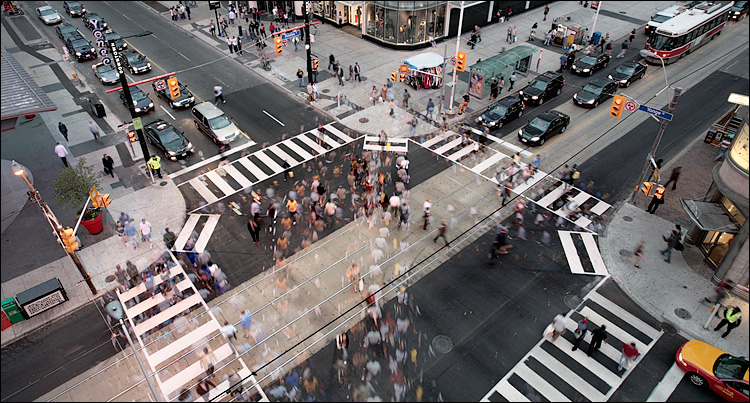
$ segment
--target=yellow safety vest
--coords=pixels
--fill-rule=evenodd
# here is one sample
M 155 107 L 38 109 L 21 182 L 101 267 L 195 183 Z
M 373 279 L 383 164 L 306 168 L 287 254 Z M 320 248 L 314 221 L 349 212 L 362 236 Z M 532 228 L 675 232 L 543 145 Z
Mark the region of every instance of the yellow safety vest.
M 155 156 L 150 159 L 148 163 L 149 167 L 153 170 L 158 169 L 160 169 L 161 166 L 160 161 L 160 157 L 156 156 Z
M 737 321 L 741 316 L 741 311 L 739 310 L 735 311 L 734 309 L 729 309 L 731 310 L 727 310 L 725 314 L 725 318 L 731 323 L 733 323 Z

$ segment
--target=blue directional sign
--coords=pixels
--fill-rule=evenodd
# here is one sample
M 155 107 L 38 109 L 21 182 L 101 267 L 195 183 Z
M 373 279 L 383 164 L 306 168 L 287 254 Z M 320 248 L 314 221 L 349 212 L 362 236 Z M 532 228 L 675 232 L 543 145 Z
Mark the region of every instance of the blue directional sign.
M 288 39 L 292 38 L 296 36 L 300 36 L 300 34 L 299 30 L 294 30 L 294 31 L 283 33 L 281 34 L 281 38 L 284 39 Z
M 653 115 L 657 117 L 671 121 L 673 117 L 673 115 L 664 111 L 649 107 L 645 105 L 640 105 L 639 110 L 640 110 Z

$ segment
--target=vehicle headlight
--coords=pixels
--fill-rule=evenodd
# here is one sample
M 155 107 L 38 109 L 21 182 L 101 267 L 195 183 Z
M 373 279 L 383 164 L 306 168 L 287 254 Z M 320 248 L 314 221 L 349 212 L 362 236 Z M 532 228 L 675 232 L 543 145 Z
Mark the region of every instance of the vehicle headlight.
M 76 56 L 81 56 L 81 52 L 75 52 Z
M 536 142 L 534 141 L 539 141 L 540 139 L 540 137 L 533 137 L 529 140 Z
M 588 72 L 591 70 L 589 69 L 584 69 L 583 72 Z
M 141 108 L 136 107 L 135 109 L 134 107 L 135 112 L 137 113 L 141 112 Z
M 95 49 L 95 48 L 92 47 L 90 51 L 93 52 L 97 51 Z
M 479 117 L 475 119 L 475 122 L 480 123 L 482 122 L 482 117 Z
M 577 94 L 574 94 L 573 97 L 575 99 L 577 99 Z
M 739 15 L 740 13 L 740 11 L 734 11 L 735 16 L 736 15 Z
M 627 82 L 629 80 L 625 79 L 623 80 L 621 80 L 620 83 L 624 83 L 623 84 Z
M 531 98 L 534 100 L 538 99 L 538 96 L 532 96 Z
M 521 89 L 519 92 L 519 95 L 523 95 L 523 91 Z
M 149 63 L 147 63 L 147 67 L 150 69 L 151 68 L 151 64 Z
M 613 78 L 613 76 L 612 75 L 608 75 L 608 77 L 611 81 Z
M 496 124 L 496 122 L 490 122 L 489 121 L 488 126 L 495 126 Z
M 520 137 L 521 136 L 523 135 L 523 131 L 521 128 L 518 133 Z
M 577 67 L 575 64 L 573 65 L 572 66 L 573 69 L 577 69 Z
M 154 106 L 154 104 L 153 103 L 149 103 L 148 106 L 149 108 L 153 108 Z
M 82 8 L 81 12 L 84 13 L 88 10 L 84 9 L 86 8 Z
M 592 104 L 596 101 L 593 99 L 585 102 L 588 104 Z
M 177 152 L 172 151 L 168 151 L 168 154 L 172 156 L 177 154 L 175 153 Z

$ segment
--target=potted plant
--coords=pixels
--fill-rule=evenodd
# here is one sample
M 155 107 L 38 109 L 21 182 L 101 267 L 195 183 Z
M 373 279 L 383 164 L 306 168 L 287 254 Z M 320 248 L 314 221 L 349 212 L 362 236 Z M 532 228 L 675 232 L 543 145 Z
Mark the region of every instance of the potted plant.
M 90 204 L 85 211 L 82 211 L 90 192 L 92 188 L 99 185 L 98 179 L 100 175 L 92 166 L 86 164 L 85 158 L 80 157 L 75 167 L 67 167 L 62 170 L 59 177 L 54 181 L 53 186 L 54 194 L 56 202 L 63 204 L 64 208 L 74 207 L 80 209 L 77 214 L 77 218 L 82 215 L 81 224 L 92 234 L 99 234 L 103 229 L 103 220 L 102 209 L 94 207 Z

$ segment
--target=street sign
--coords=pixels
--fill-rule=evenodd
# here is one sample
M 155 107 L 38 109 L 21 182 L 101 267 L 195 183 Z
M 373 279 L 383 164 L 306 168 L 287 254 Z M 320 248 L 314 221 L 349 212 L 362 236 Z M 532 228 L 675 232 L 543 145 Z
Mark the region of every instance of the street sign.
M 107 49 L 105 48 L 101 48 L 100 50 L 99 48 L 99 53 L 102 57 L 106 57 L 108 54 L 109 53 Z
M 296 36 L 300 36 L 300 31 L 298 30 L 293 30 L 295 31 L 286 32 L 281 34 L 282 39 L 290 39 Z
M 401 64 L 403 65 L 400 65 L 399 72 L 402 73 L 408 73 L 409 69 L 409 66 L 405 64 Z
M 640 105 L 639 110 L 640 110 L 671 122 L 673 115 L 664 111 L 653 108 L 648 107 L 644 105 Z
M 312 34 L 309 35 L 310 41 L 310 43 L 314 43 L 314 35 Z
M 103 38 L 103 32 L 101 30 L 97 29 L 96 29 L 92 32 L 95 38 L 99 39 Z
M 99 21 L 95 19 L 93 19 L 89 21 L 90 27 L 94 30 L 98 29 Z
M 156 90 L 162 90 L 166 89 L 166 84 L 165 80 L 157 80 L 154 85 Z
M 108 57 L 104 57 L 102 58 L 102 62 L 104 65 L 108 65 L 112 63 L 112 60 Z
M 282 39 L 282 43 L 285 48 L 288 44 L 288 40 L 286 39 Z
M 103 39 L 97 39 L 96 41 L 96 45 L 101 48 L 105 47 L 106 45 L 106 41 Z
M 632 112 L 638 109 L 639 105 L 639 104 L 633 101 L 627 100 L 624 105 L 624 109 L 627 111 Z
M 140 117 L 135 117 L 132 122 L 135 130 L 142 130 L 143 128 L 143 126 L 142 121 Z
M 455 66 L 456 64 L 456 57 L 451 57 L 451 64 Z

